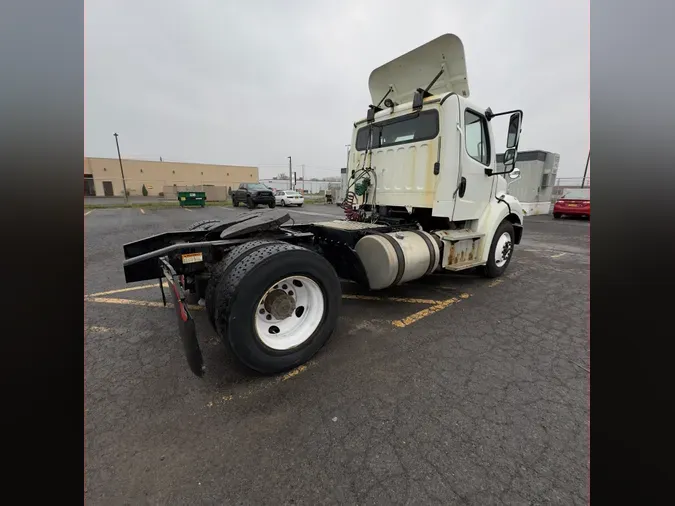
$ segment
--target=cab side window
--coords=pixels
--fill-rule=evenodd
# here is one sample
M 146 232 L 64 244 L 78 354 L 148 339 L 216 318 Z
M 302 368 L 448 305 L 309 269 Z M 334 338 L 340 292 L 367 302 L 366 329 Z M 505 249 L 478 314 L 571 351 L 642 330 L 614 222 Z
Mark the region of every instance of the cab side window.
M 490 150 L 488 128 L 487 121 L 484 117 L 466 109 L 464 119 L 465 143 L 467 152 L 470 157 L 487 166 L 490 162 Z

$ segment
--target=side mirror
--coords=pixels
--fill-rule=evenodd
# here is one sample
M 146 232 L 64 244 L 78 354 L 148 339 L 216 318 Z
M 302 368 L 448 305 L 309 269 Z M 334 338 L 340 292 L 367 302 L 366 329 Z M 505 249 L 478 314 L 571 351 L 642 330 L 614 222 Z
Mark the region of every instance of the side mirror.
M 508 129 L 507 142 L 506 146 L 507 150 L 511 148 L 517 148 L 518 144 L 521 127 L 522 115 L 519 111 L 510 116 Z
M 508 175 L 509 181 L 508 179 L 507 184 L 510 184 L 518 180 L 521 176 L 521 172 L 519 168 L 514 168 Z
M 506 173 L 510 173 L 515 169 L 516 153 L 516 148 L 512 147 L 507 149 L 504 154 L 504 158 L 503 161 Z

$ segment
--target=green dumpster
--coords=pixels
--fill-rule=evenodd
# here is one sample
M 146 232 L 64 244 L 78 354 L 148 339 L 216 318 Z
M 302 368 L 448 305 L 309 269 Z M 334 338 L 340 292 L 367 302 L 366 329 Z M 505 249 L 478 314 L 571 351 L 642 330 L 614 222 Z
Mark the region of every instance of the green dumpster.
M 193 191 L 185 191 L 181 192 L 178 192 L 178 197 L 179 203 L 181 207 L 188 206 L 195 206 L 204 207 L 206 202 L 206 197 L 205 192 Z

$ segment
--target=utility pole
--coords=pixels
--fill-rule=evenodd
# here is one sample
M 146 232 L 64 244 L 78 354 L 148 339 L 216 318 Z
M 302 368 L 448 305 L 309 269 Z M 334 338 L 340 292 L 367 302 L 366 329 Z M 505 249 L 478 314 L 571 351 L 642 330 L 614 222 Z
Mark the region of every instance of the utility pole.
M 123 187 L 125 203 L 126 204 L 128 203 L 128 199 L 125 180 L 123 169 L 122 161 L 120 151 L 118 140 L 118 134 L 114 132 L 114 137 L 115 137 L 119 160 L 122 178 Z
M 290 156 L 288 156 L 289 162 L 289 190 L 292 189 L 292 180 L 293 176 L 292 169 L 292 157 Z
M 582 180 L 581 188 L 584 188 L 585 181 L 589 163 L 590 159 L 590 149 L 588 155 L 584 173 Z
M 305 180 L 305 166 L 303 163 L 301 167 L 302 169 L 302 192 L 304 195 L 305 188 L 304 184 Z

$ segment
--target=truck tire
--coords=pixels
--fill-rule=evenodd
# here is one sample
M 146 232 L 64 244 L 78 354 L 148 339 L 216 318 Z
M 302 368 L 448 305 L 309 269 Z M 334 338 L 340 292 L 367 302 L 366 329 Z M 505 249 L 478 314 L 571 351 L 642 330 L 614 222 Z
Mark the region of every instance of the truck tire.
M 253 209 L 256 208 L 256 205 L 252 198 L 250 197 L 251 196 L 247 197 L 247 206 L 249 209 Z
M 336 326 L 341 300 L 341 286 L 335 270 L 327 260 L 313 251 L 286 243 L 273 243 L 256 249 L 247 254 L 221 278 L 217 286 L 216 327 L 225 345 L 236 358 L 247 367 L 263 374 L 274 374 L 294 368 L 306 362 L 328 341 Z
M 561 213 L 553 213 L 554 220 L 555 219 L 560 219 L 562 215 Z
M 220 219 L 205 219 L 207 220 L 203 220 L 193 223 L 186 229 L 190 231 L 202 229 L 203 226 L 221 221 Z
M 273 201 L 268 204 L 269 208 L 275 208 L 276 206 L 276 201 Z
M 512 224 L 505 220 L 498 227 L 495 233 L 491 244 L 487 263 L 483 267 L 483 276 L 490 278 L 495 278 L 501 276 L 508 266 L 512 257 L 514 242 L 514 229 Z
M 239 205 L 239 201 L 233 198 L 233 207 L 238 207 Z
M 214 329 L 216 329 L 215 318 L 215 310 L 217 302 L 217 287 L 220 280 L 237 262 L 256 249 L 266 245 L 275 243 L 275 241 L 263 240 L 254 240 L 237 246 L 230 250 L 222 260 L 214 265 L 210 270 L 211 275 L 207 284 L 205 292 L 205 299 L 207 315 L 210 322 Z

